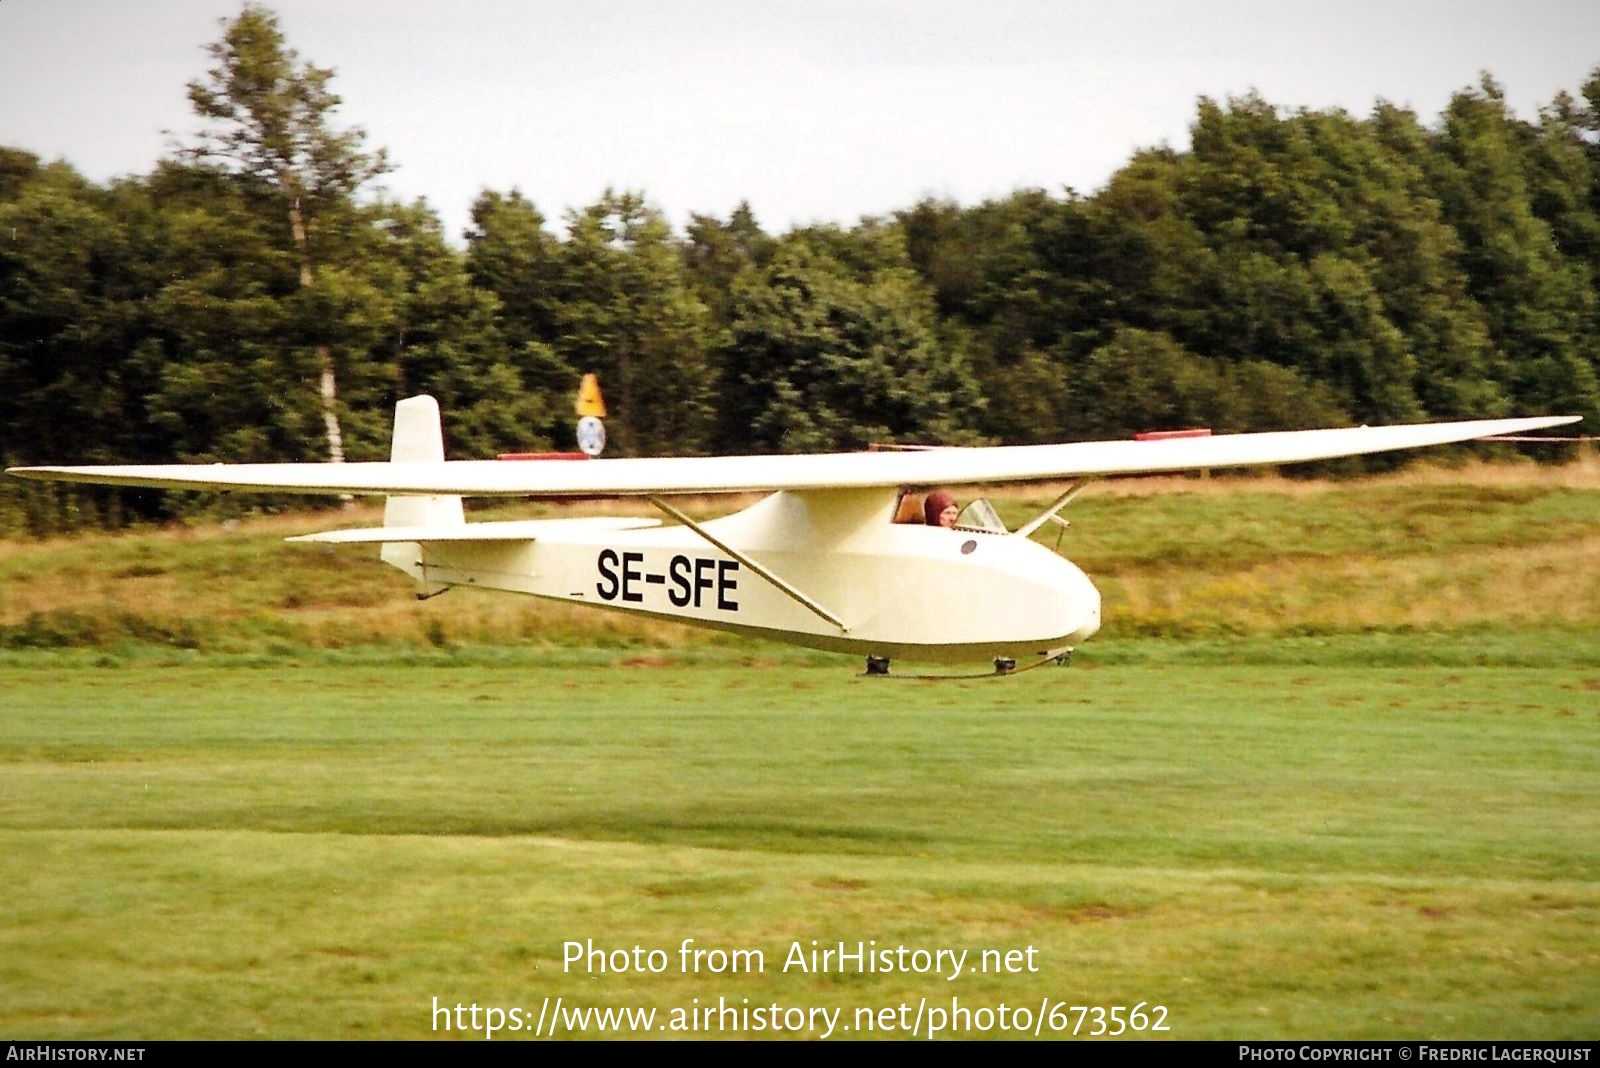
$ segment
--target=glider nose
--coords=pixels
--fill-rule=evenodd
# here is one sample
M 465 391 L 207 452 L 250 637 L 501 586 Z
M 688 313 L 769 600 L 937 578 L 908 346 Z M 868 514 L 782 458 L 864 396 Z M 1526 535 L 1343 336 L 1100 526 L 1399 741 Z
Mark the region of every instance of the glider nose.
M 1078 605 L 1080 613 L 1080 625 L 1071 635 L 1073 641 L 1083 641 L 1097 632 L 1101 624 L 1101 596 L 1098 590 L 1087 577 L 1080 572 L 1082 579 L 1082 588 L 1078 597 Z
M 1061 586 L 1063 617 L 1067 624 L 1065 637 L 1070 644 L 1083 641 L 1098 631 L 1101 623 L 1101 594 L 1084 572 L 1069 561 L 1061 560 L 1065 573 Z

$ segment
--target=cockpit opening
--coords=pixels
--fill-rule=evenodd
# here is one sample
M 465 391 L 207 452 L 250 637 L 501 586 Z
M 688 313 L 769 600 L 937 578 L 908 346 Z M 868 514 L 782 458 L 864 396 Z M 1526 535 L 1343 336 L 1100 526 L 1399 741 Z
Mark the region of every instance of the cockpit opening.
M 941 506 L 954 500 L 942 490 L 925 494 L 905 489 L 901 494 L 893 518 L 894 524 L 923 525 L 949 525 L 948 518 L 944 524 L 933 522 L 929 515 L 930 502 Z M 959 508 L 953 524 L 954 529 L 987 533 L 1005 534 L 1009 532 L 997 511 L 988 499 L 980 497 Z M 945 510 L 941 507 L 940 514 Z

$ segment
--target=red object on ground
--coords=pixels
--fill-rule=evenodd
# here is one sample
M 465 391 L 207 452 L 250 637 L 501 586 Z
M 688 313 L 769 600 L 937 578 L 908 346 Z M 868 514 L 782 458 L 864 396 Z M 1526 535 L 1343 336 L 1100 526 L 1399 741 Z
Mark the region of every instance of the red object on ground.
M 1166 431 L 1155 431 L 1136 433 L 1133 440 L 1148 441 L 1211 436 L 1212 432 L 1209 427 Z
M 587 460 L 591 458 L 586 454 L 581 452 L 537 452 L 533 453 L 506 453 L 497 455 L 497 459 L 502 461 L 573 460 Z

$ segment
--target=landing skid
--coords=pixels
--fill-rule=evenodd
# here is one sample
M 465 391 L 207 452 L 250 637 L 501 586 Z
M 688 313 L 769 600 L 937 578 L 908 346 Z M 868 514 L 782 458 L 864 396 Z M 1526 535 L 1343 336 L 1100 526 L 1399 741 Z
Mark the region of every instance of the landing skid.
M 863 677 L 872 677 L 936 681 L 964 680 L 1014 676 L 1050 664 L 1065 666 L 1071 663 L 1072 650 L 1040 659 L 1018 669 L 1015 659 L 1004 657 L 995 659 L 993 671 L 984 673 L 925 675 L 891 675 L 889 658 L 871 656 L 867 657 Z

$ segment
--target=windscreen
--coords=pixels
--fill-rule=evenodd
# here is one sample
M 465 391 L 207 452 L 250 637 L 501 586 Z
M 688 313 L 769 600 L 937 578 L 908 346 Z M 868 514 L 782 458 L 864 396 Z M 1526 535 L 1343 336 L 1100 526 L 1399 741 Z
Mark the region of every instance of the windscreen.
M 992 505 L 987 498 L 977 498 L 970 502 L 959 514 L 956 524 L 958 528 L 968 529 L 996 533 L 1008 533 L 1007 528 Z

